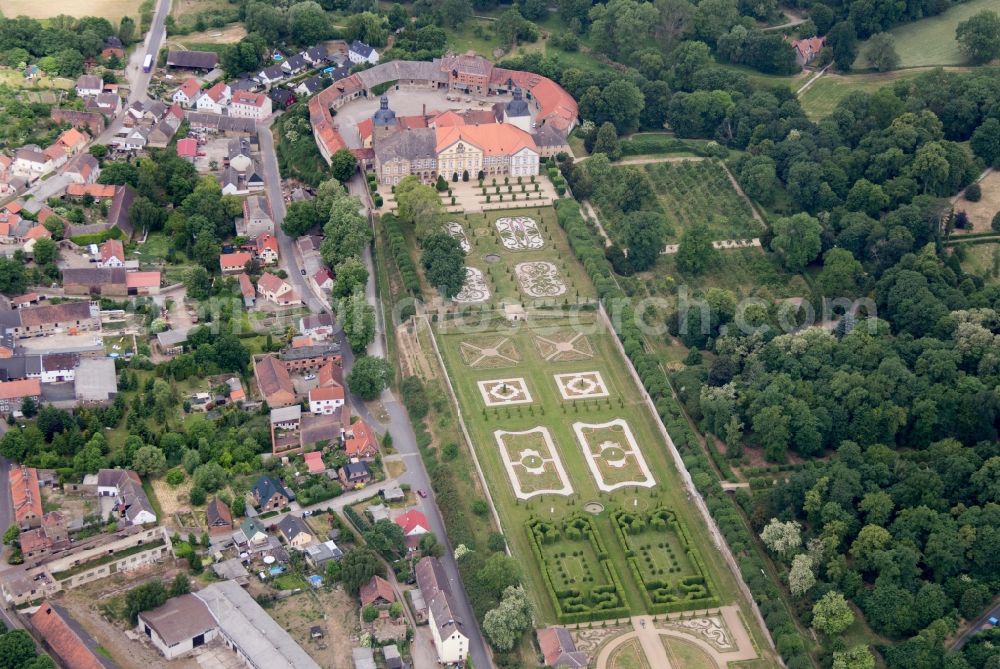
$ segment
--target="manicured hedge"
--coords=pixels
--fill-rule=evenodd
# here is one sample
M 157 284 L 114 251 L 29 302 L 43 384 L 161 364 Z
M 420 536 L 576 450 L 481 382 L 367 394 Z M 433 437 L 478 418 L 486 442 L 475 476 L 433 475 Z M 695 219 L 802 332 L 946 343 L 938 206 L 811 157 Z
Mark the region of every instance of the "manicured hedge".
M 613 279 L 610 265 L 603 253 L 604 246 L 581 216 L 578 203 L 565 198 L 555 203 L 557 219 L 570 241 L 571 248 L 583 265 L 608 311 L 617 310 L 614 320 L 616 333 L 652 400 L 662 421 L 670 434 L 698 491 L 703 497 L 712 516 L 737 559 L 742 576 L 759 606 L 776 644 L 789 667 L 812 663 L 802 644 L 791 643 L 799 635 L 776 585 L 763 574 L 763 563 L 753 551 L 753 538 L 732 502 L 723 492 L 711 464 L 673 397 L 665 374 L 654 358 L 646 352 L 641 332 L 636 324 L 633 309 L 624 301 L 626 296 Z
M 400 273 L 406 290 L 412 294 L 420 294 L 420 281 L 414 264 L 410 255 L 409 250 L 398 219 L 391 215 L 383 215 L 382 220 L 390 251 Z
M 558 621 L 562 624 L 570 624 L 630 616 L 630 610 L 625 604 L 624 589 L 616 570 L 608 558 L 606 550 L 589 517 L 576 514 L 558 525 L 537 519 L 528 520 L 526 526 L 532 550 L 540 567 L 544 583 L 556 611 Z M 542 553 L 542 543 L 547 543 L 546 537 L 551 536 L 553 541 L 557 541 L 570 525 L 574 527 L 592 544 L 609 584 L 592 588 L 589 593 L 591 602 L 584 602 L 582 593 L 574 588 L 558 590 L 554 587 Z M 600 599 L 594 602 L 595 597 Z

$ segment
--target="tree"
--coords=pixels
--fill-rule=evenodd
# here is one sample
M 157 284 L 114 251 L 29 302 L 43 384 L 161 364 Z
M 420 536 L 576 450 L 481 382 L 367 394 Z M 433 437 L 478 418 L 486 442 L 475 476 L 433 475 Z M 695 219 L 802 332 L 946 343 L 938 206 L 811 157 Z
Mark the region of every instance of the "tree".
M 617 132 L 613 124 L 609 122 L 604 122 L 598 129 L 593 148 L 591 153 L 603 153 L 607 155 L 609 159 L 614 161 L 620 159 L 622 151 Z
M 337 265 L 334 269 L 335 279 L 331 292 L 334 298 L 343 298 L 353 294 L 358 288 L 366 285 L 369 275 L 366 267 L 363 262 L 354 256 L 350 256 Z
M 185 274 L 184 283 L 187 292 L 187 296 L 192 299 L 199 300 L 207 298 L 211 292 L 211 278 L 207 269 L 200 266 L 196 266 L 191 269 Z
M 340 576 L 346 591 L 356 597 L 361 586 L 369 582 L 374 575 L 384 576 L 385 572 L 384 566 L 378 555 L 371 549 L 367 547 L 353 547 L 345 553 L 340 562 Z
M 395 191 L 399 219 L 405 223 L 412 225 L 418 240 L 422 240 L 425 236 L 438 229 L 438 222 L 444 212 L 444 208 L 439 197 L 433 187 L 423 184 L 416 176 L 407 176 L 397 184 Z
M 376 320 L 374 306 L 368 303 L 363 289 L 356 289 L 351 296 L 340 299 L 336 305 L 336 313 L 338 321 L 353 352 L 362 353 L 374 339 L 375 335 Z
M 761 539 L 769 550 L 783 556 L 788 554 L 802 546 L 801 529 L 799 524 L 793 521 L 783 522 L 773 517 L 760 534 Z
M 140 476 L 154 476 L 163 472 L 166 468 L 166 459 L 162 450 L 156 446 L 146 445 L 137 450 L 132 460 L 132 469 L 136 471 Z
M 850 552 L 855 561 L 856 566 L 861 570 L 871 570 L 876 568 L 876 557 L 889 546 L 892 541 L 892 537 L 888 530 L 883 527 L 869 524 L 863 527 L 851 545 Z
M 881 186 L 862 178 L 856 181 L 848 194 L 846 205 L 847 209 L 854 212 L 861 211 L 872 217 L 877 217 L 881 211 L 888 207 L 890 201 Z
M 409 24 L 410 18 L 405 8 L 399 3 L 393 3 L 389 10 L 388 15 L 389 29 L 394 32 Z
M 388 38 L 388 21 L 386 17 L 370 12 L 364 12 L 351 15 L 347 20 L 346 35 L 349 40 L 358 40 L 375 47 L 384 46 Z
M 849 250 L 841 248 L 832 248 L 824 254 L 823 263 L 823 268 L 816 279 L 815 284 L 821 296 L 826 299 L 833 299 L 841 297 L 855 298 L 857 294 L 859 286 L 863 276 L 863 269 L 861 263 L 857 261 Z
M 291 5 L 288 11 L 288 22 L 290 35 L 297 44 L 311 45 L 323 40 L 329 39 L 332 35 L 330 16 L 318 3 L 311 0 L 308 0 Z
M 499 598 L 507 588 L 521 584 L 521 569 L 517 561 L 503 553 L 494 553 L 477 573 L 475 579 L 478 585 L 482 586 L 492 597 Z
M 421 263 L 425 270 L 425 274 L 429 283 L 440 290 L 446 297 L 451 298 L 459 293 L 465 281 L 465 255 L 458 241 L 450 235 L 444 232 L 434 232 L 424 238 L 422 244 Z
M 36 649 L 34 641 L 26 631 L 19 629 L 15 629 L 0 635 L 0 666 L 15 669 L 21 669 L 36 657 Z
M 129 16 L 124 16 L 120 21 L 118 32 L 118 36 L 124 46 L 130 45 L 135 40 L 135 23 L 133 18 Z
M 789 589 L 794 596 L 800 597 L 815 585 L 815 576 L 813 572 L 813 559 L 807 554 L 804 553 L 794 556 L 788 578 Z
M 632 269 L 636 271 L 645 271 L 652 268 L 664 247 L 663 240 L 663 225 L 660 215 L 652 212 L 644 211 L 630 212 L 625 218 L 622 225 L 623 240 L 628 249 L 628 259 Z
M 626 79 L 614 79 L 601 91 L 598 108 L 598 114 L 593 120 L 602 122 L 610 122 L 620 134 L 627 134 L 633 132 L 639 128 L 639 120 L 645 105 L 645 99 L 641 90 L 636 84 Z
M 343 196 L 333 200 L 330 206 L 328 221 L 324 227 L 325 238 L 321 246 L 320 252 L 323 259 L 329 266 L 335 266 L 349 256 L 360 256 L 363 248 L 371 239 L 371 228 L 365 217 L 360 214 L 361 204 L 357 197 Z
M 406 552 L 405 539 L 402 528 L 391 520 L 381 519 L 362 534 L 368 545 L 388 560 L 392 561 L 398 559 Z
M 181 596 L 190 592 L 190 581 L 187 575 L 180 571 L 175 577 L 170 589 L 169 593 L 171 597 Z
M 848 20 L 835 24 L 826 37 L 826 44 L 832 48 L 834 62 L 839 70 L 846 71 L 850 70 L 857 54 L 857 36 L 854 24 Z
M 217 461 L 210 461 L 200 465 L 194 470 L 192 478 L 193 485 L 209 492 L 213 492 L 225 486 L 229 479 L 229 475 Z
M 33 250 L 33 256 L 36 263 L 41 266 L 47 265 L 55 261 L 58 257 L 58 246 L 54 240 L 47 238 L 41 238 L 36 240 Z
M 719 252 L 712 245 L 711 233 L 707 225 L 700 220 L 684 230 L 676 256 L 677 267 L 682 272 L 700 276 Z
M 365 356 L 355 360 L 353 367 L 347 377 L 348 388 L 365 400 L 372 400 L 377 398 L 384 389 L 388 387 L 393 376 L 393 368 L 387 360 L 374 356 Z
M 452 29 L 456 29 L 462 26 L 473 14 L 473 7 L 470 0 L 437 0 L 437 4 L 436 19 L 438 24 Z M 538 0 L 528 0 L 529 3 L 536 3 Z M 543 9 L 547 12 L 547 8 L 543 5 Z
M 960 47 L 973 62 L 979 64 L 988 62 L 1000 56 L 1000 15 L 994 11 L 984 10 L 959 23 L 956 29 L 956 38 Z
M 530 601 L 523 587 L 519 585 L 508 587 L 504 592 L 503 597 L 497 607 L 487 612 L 483 620 L 483 630 L 489 638 L 491 644 L 498 650 L 505 651 L 512 649 L 524 632 L 531 626 L 532 614 L 532 609 Z
M 867 63 L 878 71 L 882 72 L 894 69 L 898 66 L 900 60 L 895 48 L 894 39 L 891 34 L 882 32 L 874 35 L 869 40 L 864 51 L 864 57 Z
M 818 254 L 821 248 L 820 236 L 822 229 L 820 222 L 815 218 L 804 213 L 800 213 L 793 216 L 777 219 L 772 226 L 773 236 L 771 243 L 771 249 L 778 254 L 785 268 L 791 272 L 798 272 L 804 269 Z
M 832 669 L 875 669 L 876 663 L 875 658 L 865 645 L 857 645 L 843 651 L 834 651 L 833 656 Z
M 537 37 L 537 30 L 533 24 L 522 16 L 515 6 L 502 13 L 495 23 L 495 34 L 502 45 L 508 48 L 516 46 L 521 39 L 530 39 L 533 34 Z
M 139 613 L 159 607 L 167 600 L 168 594 L 162 582 L 157 579 L 134 588 L 126 593 L 126 608 L 130 622 L 135 626 Z
M 34 397 L 29 396 L 24 398 L 21 404 L 21 413 L 27 418 L 32 418 L 38 413 L 38 404 Z
M 982 124 L 974 131 L 970 139 L 970 144 L 974 153 L 988 164 L 996 166 L 1000 163 L 1000 120 L 991 117 L 984 120 Z
M 357 170 L 357 161 L 354 155 L 348 149 L 340 149 L 333 154 L 331 158 L 331 175 L 343 184 L 351 179 Z
M 298 237 L 304 235 L 312 228 L 324 222 L 317 211 L 315 200 L 303 200 L 290 203 L 287 209 L 286 215 L 282 223 L 282 230 L 291 237 Z
M 161 205 L 157 205 L 147 197 L 137 197 L 133 203 L 128 213 L 128 220 L 136 230 L 157 231 L 162 229 L 167 219 L 168 213 Z
M 820 598 L 813 606 L 813 627 L 819 631 L 831 637 L 838 635 L 847 629 L 854 621 L 854 614 L 843 595 L 836 591 L 829 591 Z

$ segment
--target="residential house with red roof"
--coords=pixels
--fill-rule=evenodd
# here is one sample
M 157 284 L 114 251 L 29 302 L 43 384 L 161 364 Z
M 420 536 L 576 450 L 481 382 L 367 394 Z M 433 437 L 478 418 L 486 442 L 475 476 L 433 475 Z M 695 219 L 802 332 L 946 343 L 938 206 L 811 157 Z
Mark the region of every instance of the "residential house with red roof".
M 324 462 L 320 451 L 312 451 L 303 455 L 307 470 L 312 474 L 320 474 L 326 471 L 327 468 Z
M 172 94 L 171 99 L 174 103 L 186 108 L 191 108 L 195 106 L 195 103 L 201 90 L 201 86 L 197 79 L 192 77 L 185 80 Z
M 256 257 L 262 265 L 272 265 L 277 264 L 279 257 L 279 244 L 277 239 L 273 234 L 265 233 L 256 238 L 255 243 L 255 249 Z
M 41 396 L 41 388 L 39 379 L 24 379 L 26 380 L 0 382 L 0 413 L 8 413 L 12 411 L 19 411 L 24 400 L 30 397 L 37 402 Z
M 267 300 L 279 306 L 291 306 L 300 304 L 301 302 L 297 294 L 292 287 L 291 284 L 274 274 L 268 273 L 264 273 L 258 281 L 257 287 L 258 295 Z
M 364 460 L 373 460 L 378 453 L 378 445 L 371 429 L 364 420 L 360 419 L 345 428 L 344 439 L 345 454 L 350 458 L 356 458 Z M 310 404 L 313 399 L 310 394 Z
M 266 355 L 254 360 L 254 371 L 261 397 L 273 408 L 277 407 L 288 406 L 295 403 L 297 399 L 292 381 L 284 364 L 273 355 Z
M 318 387 L 314 388 L 309 391 L 309 404 L 310 412 L 314 414 L 336 414 L 345 403 L 345 391 L 343 386 L 338 384 L 324 387 Z
M 396 601 L 396 596 L 391 584 L 385 579 L 375 574 L 369 582 L 361 586 L 359 593 L 359 598 L 362 606 L 386 606 L 390 605 Z
M 196 159 L 198 149 L 197 140 L 193 138 L 185 138 L 178 140 L 176 146 L 176 151 L 178 156 L 192 162 Z
M 59 665 L 70 669 L 117 669 L 119 665 L 103 655 L 96 640 L 88 633 L 63 609 L 49 602 L 43 602 L 35 612 L 30 615 L 30 622 L 43 642 L 45 650 L 58 659 Z
M 240 90 L 233 93 L 228 115 L 238 118 L 249 118 L 257 120 L 261 120 L 266 118 L 272 114 L 272 100 L 264 93 L 255 93 L 244 90 Z
M 206 113 L 222 114 L 223 110 L 229 105 L 232 93 L 230 87 L 224 82 L 219 82 L 210 88 L 204 91 L 196 100 L 195 107 L 199 112 Z
M 255 306 L 256 296 L 256 290 L 249 276 L 244 272 L 239 275 L 238 279 L 242 296 L 244 301 L 244 306 L 247 308 L 251 308 Z
M 98 264 L 101 267 L 124 267 L 125 261 L 125 256 L 124 247 L 121 241 L 116 239 L 109 239 L 102 244 L 100 248 L 100 260 Z
M 220 255 L 220 266 L 222 274 L 234 274 L 244 272 L 247 263 L 251 262 L 253 259 L 250 253 L 246 252 L 235 252 L 237 253 L 225 254 Z
M 422 512 L 416 509 L 412 509 L 396 518 L 394 522 L 402 529 L 405 537 L 411 537 L 426 534 L 430 532 L 430 527 L 426 517 Z
M 57 139 L 55 144 L 59 146 L 68 157 L 76 154 L 85 148 L 89 140 L 88 136 L 75 128 L 70 128 L 62 133 Z
M 13 466 L 8 474 L 14 520 L 18 527 L 24 530 L 41 526 L 43 511 L 37 469 L 30 467 L 22 466 Z M 38 379 L 31 379 L 34 383 L 39 384 Z
M 792 40 L 791 43 L 796 55 L 796 62 L 801 66 L 805 67 L 812 63 L 820 54 L 825 45 L 825 37 L 815 36 L 810 38 Z

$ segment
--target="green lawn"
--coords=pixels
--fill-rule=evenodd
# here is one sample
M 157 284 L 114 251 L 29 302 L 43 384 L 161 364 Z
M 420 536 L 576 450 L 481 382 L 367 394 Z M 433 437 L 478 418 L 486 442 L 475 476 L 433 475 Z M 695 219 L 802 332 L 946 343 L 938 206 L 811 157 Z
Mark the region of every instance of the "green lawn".
M 677 269 L 676 254 L 660 256 L 653 270 L 641 277 L 649 277 L 646 286 L 650 292 L 669 299 L 675 293 L 678 283 L 687 286 L 690 294 L 697 294 L 712 288 L 720 288 L 732 291 L 738 299 L 752 296 L 767 299 L 776 299 L 808 295 L 809 288 L 802 276 L 790 274 L 782 269 L 775 258 L 759 247 L 719 251 L 715 256 L 706 272 L 700 275 L 684 274 Z
M 638 640 L 633 640 L 624 644 L 613 653 L 609 659 L 608 665 L 610 669 L 649 669 L 649 664 Z
M 296 574 L 286 572 L 276 577 L 271 581 L 271 585 L 278 590 L 285 590 L 304 589 L 308 587 L 308 583 L 300 576 Z
M 584 566 L 596 580 L 603 574 L 581 539 L 572 541 L 573 546 L 562 547 L 564 520 L 586 514 L 583 508 L 589 501 L 602 505 L 604 510 L 591 517 L 599 540 L 623 586 L 626 606 L 633 612 L 646 610 L 639 583 L 632 577 L 625 553 L 618 539 L 610 515 L 616 508 L 646 513 L 662 506 L 675 511 L 693 536 L 692 545 L 700 547 L 713 583 L 720 584 L 723 602 L 735 599 L 734 583 L 716 551 L 703 549 L 711 545 L 706 531 L 690 509 L 679 478 L 660 435 L 618 353 L 610 333 L 587 311 L 571 319 L 554 317 L 514 327 L 499 323 L 470 332 L 451 321 L 440 321 L 435 327 L 437 339 L 493 498 L 498 507 L 506 537 L 516 558 L 524 564 L 528 589 L 536 599 L 540 621 L 555 622 L 556 610 L 546 591 L 541 569 L 558 579 L 583 578 Z M 598 487 L 572 426 L 576 422 L 596 424 L 625 419 L 656 482 L 653 488 L 629 486 L 603 493 Z M 549 494 L 518 500 L 508 475 L 493 431 L 526 431 L 539 426 L 547 428 L 574 492 L 568 496 Z M 563 400 L 553 374 L 599 371 L 610 397 L 580 401 Z M 530 404 L 486 408 L 478 381 L 523 378 L 532 399 Z M 481 363 L 471 366 L 478 358 L 463 350 L 463 343 L 471 339 L 478 345 L 505 339 L 504 350 L 516 349 L 516 365 L 500 369 Z M 527 525 L 530 521 L 547 523 L 561 529 L 557 544 L 544 544 L 542 566 L 535 558 Z M 565 565 L 551 554 L 583 552 Z
M 670 659 L 672 666 L 682 667 L 686 669 L 717 669 L 717 665 L 713 658 L 698 646 L 685 640 L 671 637 L 661 636 L 661 640 Z
M 965 244 L 960 247 L 953 247 L 952 252 L 965 255 L 961 259 L 962 270 L 980 277 L 987 283 L 995 283 L 1000 275 L 1000 242 L 985 244 Z
M 967 60 L 955 39 L 955 31 L 958 24 L 971 16 L 984 10 L 1000 11 L 1000 0 L 971 0 L 954 6 L 942 14 L 899 26 L 889 32 L 895 37 L 895 47 L 900 59 L 900 68 L 941 65 L 954 65 L 965 64 Z M 864 59 L 864 53 L 867 42 L 859 44 L 859 55 L 854 64 L 854 69 L 863 69 L 869 67 Z
M 850 75 L 825 74 L 799 96 L 800 103 L 810 119 L 818 121 L 833 112 L 839 102 L 850 93 L 857 90 L 873 93 L 885 86 L 891 85 L 895 81 L 913 78 L 926 71 L 925 69 L 913 69 L 883 73 L 874 73 Z

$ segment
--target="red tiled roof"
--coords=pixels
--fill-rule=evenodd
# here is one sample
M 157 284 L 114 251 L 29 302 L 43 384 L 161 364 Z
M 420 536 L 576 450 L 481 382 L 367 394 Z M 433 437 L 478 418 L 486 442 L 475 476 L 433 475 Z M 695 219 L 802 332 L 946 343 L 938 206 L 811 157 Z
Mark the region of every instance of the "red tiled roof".
M 241 273 L 238 278 L 242 295 L 243 297 L 252 298 L 257 294 L 250 278 L 246 273 Z
M 343 368 L 338 364 L 340 358 L 326 362 L 318 371 L 318 384 L 320 387 L 335 386 L 343 386 Z
M 526 147 L 537 152 L 537 147 L 531 135 L 517 127 L 509 124 L 492 124 L 487 126 L 465 126 L 437 127 L 436 132 L 436 151 L 439 153 L 459 141 L 465 141 L 481 149 L 486 156 L 497 155 L 512 155 Z
M 382 577 L 375 575 L 370 581 L 362 586 L 359 591 L 359 596 L 362 606 L 367 606 L 380 599 L 392 604 L 396 599 L 395 594 L 390 583 Z
M 111 258 L 115 258 L 124 263 L 125 257 L 123 244 L 120 240 L 114 239 L 109 239 L 103 243 L 100 249 L 101 258 L 102 262 L 108 262 Z
M 31 617 L 31 623 L 59 659 L 63 665 L 71 669 L 106 669 L 116 666 L 111 662 L 100 658 L 78 631 L 79 627 L 64 611 L 55 608 L 45 601 Z
M 67 195 L 80 197 L 88 194 L 97 199 L 108 198 L 112 198 L 115 193 L 116 186 L 112 184 L 85 184 L 71 183 L 67 188 Z
M 21 532 L 19 536 L 19 540 L 21 548 L 23 554 L 28 555 L 40 550 L 50 548 L 53 543 L 42 528 L 36 528 L 31 530 Z
M 341 400 L 345 399 L 345 393 L 342 386 L 314 387 L 309 393 L 309 401 L 318 401 Z
M 0 398 L 5 400 L 22 398 L 30 396 L 37 397 L 41 394 L 39 379 L 24 379 L 26 380 L 0 382 Z
M 179 87 L 179 91 L 183 92 L 188 99 L 193 99 L 200 89 L 200 85 L 196 78 L 189 78 Z
M 266 233 L 256 238 L 257 253 L 262 254 L 264 250 L 271 250 L 277 255 L 279 252 L 279 246 L 277 238 L 269 233 Z
M 126 276 L 126 284 L 127 288 L 158 288 L 161 284 L 161 272 L 149 271 L 147 272 L 129 272 Z
M 222 270 L 233 269 L 243 269 L 247 262 L 251 262 L 252 258 L 250 254 L 246 252 L 238 252 L 230 254 L 224 254 L 220 255 L 220 266 Z
M 177 155 L 181 157 L 192 158 L 196 157 L 197 153 L 197 141 L 193 138 L 183 138 L 177 142 L 176 149 Z
M 420 534 L 429 532 L 429 525 L 425 515 L 417 509 L 412 509 L 394 520 L 394 522 L 402 528 L 405 535 L 409 535 L 415 531 Z
M 263 107 L 268 99 L 266 95 L 262 93 L 255 93 L 243 90 L 239 90 L 233 94 L 232 101 L 235 104 L 241 104 L 259 107 Z
M 276 275 L 269 273 L 263 273 L 258 281 L 258 289 L 263 292 L 268 292 L 275 293 L 285 285 L 285 281 Z
M 326 467 L 322 459 L 322 454 L 318 451 L 315 451 L 304 454 L 304 459 L 310 473 L 321 473 L 325 471 Z
M 19 522 L 32 515 L 40 520 L 43 514 L 37 471 L 35 468 L 14 466 L 9 473 L 9 482 L 15 519 Z M 40 383 L 38 379 L 30 379 L 25 381 L 7 382 L 1 385 L 32 382 L 40 395 Z
M 371 457 L 377 454 L 377 445 L 374 440 L 371 429 L 364 421 L 360 419 L 352 424 L 346 429 L 344 438 L 345 452 L 348 457 Z M 332 387 L 327 390 L 340 390 L 342 399 L 343 395 L 343 388 Z M 309 398 L 312 399 L 311 393 Z

